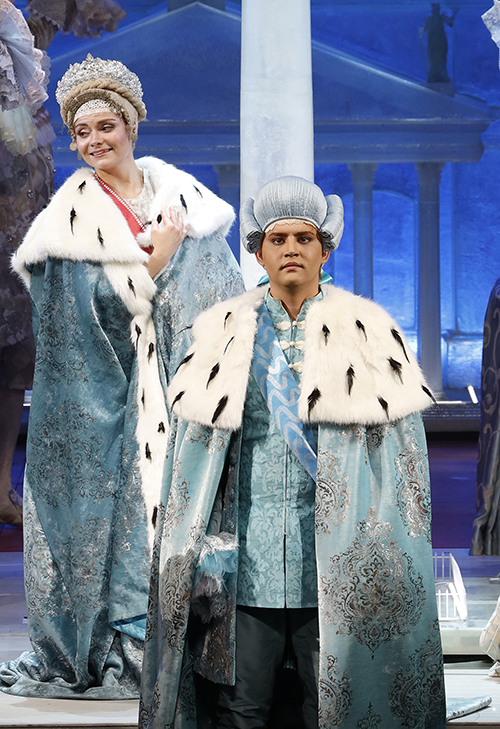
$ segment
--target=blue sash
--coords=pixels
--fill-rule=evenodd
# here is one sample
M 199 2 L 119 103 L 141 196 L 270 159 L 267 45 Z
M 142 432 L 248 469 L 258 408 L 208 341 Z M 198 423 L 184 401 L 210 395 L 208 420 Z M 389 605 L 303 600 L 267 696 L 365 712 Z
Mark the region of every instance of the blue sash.
M 271 414 L 274 418 L 287 444 L 314 481 L 316 481 L 317 463 L 316 445 L 311 430 L 299 419 L 298 412 L 299 387 L 291 371 L 285 356 L 280 346 L 267 308 L 264 304 L 259 311 L 255 343 L 251 369 Z

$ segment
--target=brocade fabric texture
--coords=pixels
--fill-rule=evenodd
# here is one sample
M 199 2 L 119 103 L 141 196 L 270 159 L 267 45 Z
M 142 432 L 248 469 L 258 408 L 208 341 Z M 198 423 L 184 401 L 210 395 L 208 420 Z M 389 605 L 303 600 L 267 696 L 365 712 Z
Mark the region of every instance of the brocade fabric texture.
M 150 447 L 138 435 L 138 424 L 151 405 L 140 384 L 141 367 L 154 367 L 166 386 L 176 359 L 183 356 L 193 318 L 205 307 L 242 290 L 241 277 L 228 246 L 220 233 L 200 240 L 187 239 L 154 285 L 141 262 L 130 264 L 130 259 L 115 264 L 126 284 L 121 288 L 113 285 L 109 264 L 82 258 L 48 256 L 28 266 L 37 356 L 29 429 L 25 483 L 25 577 L 29 617 L 29 632 L 33 650 L 0 666 L 0 689 L 16 695 L 37 697 L 107 699 L 137 698 L 139 690 L 151 554 L 148 532 L 148 498 L 158 499 L 159 483 L 145 481 L 139 458 L 151 459 Z M 79 171 L 69 178 L 42 215 L 61 231 L 66 224 L 68 238 L 74 244 L 74 207 L 78 209 L 77 217 L 105 230 L 105 225 L 126 226 L 120 211 L 92 177 Z M 139 345 L 140 332 L 138 324 L 131 339 L 132 313 L 127 301 L 149 303 L 142 291 L 152 291 L 153 315 L 142 317 L 144 333 L 158 327 L 160 334 L 155 346 Z M 99 244 L 104 251 L 114 243 L 109 231 Z M 168 438 L 168 421 L 157 426 Z M 204 275 L 195 272 L 199 261 L 204 261 Z M 115 245 L 125 245 L 123 235 Z
M 425 435 L 419 413 L 375 426 L 319 424 L 317 429 L 318 465 L 315 495 L 315 548 L 320 639 L 318 729 L 362 729 L 444 729 L 446 723 L 442 655 L 436 605 L 430 531 L 430 492 Z M 223 604 L 209 622 L 203 623 L 190 613 L 191 588 L 205 534 L 238 533 L 243 505 L 238 502 L 241 455 L 241 429 L 233 432 L 175 419 L 168 447 L 153 557 L 143 669 L 139 729 L 197 728 L 198 722 L 194 672 L 215 683 L 229 684 L 234 683 L 234 619 L 237 601 L 236 580 L 228 574 Z M 272 514 L 265 525 L 272 530 Z M 221 320 L 227 310 L 220 310 Z

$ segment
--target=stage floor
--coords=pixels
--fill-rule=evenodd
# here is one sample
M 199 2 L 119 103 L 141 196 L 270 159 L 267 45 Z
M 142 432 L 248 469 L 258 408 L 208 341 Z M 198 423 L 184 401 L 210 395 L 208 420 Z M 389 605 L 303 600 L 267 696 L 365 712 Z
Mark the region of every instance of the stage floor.
M 488 708 L 449 722 L 449 727 L 500 727 L 500 678 L 488 678 L 490 659 L 481 660 L 478 640 L 481 631 L 494 610 L 500 591 L 500 557 L 468 557 L 472 521 L 475 510 L 475 487 L 477 448 L 477 434 L 457 434 L 449 435 L 432 435 L 428 436 L 433 514 L 432 540 L 435 554 L 452 552 L 460 568 L 467 594 L 468 620 L 443 623 L 441 629 L 443 645 L 446 656 L 445 677 L 448 700 L 492 696 L 492 703 Z M 0 729 L 64 729 L 83 728 L 122 729 L 137 726 L 138 701 L 90 701 L 17 698 L 0 691 Z M 17 657 L 22 651 L 30 648 L 27 632 L 26 604 L 24 594 L 22 560 L 22 534 L 20 530 L 0 526 L 0 662 Z M 21 494 L 24 465 L 24 448 L 17 451 L 13 471 L 13 485 Z
M 0 692 L 0 728 L 25 728 L 62 729 L 90 727 L 108 729 L 120 729 L 137 728 L 138 701 L 92 701 L 41 699 L 26 698 L 13 696 Z M 18 552 L 0 552 L 0 662 L 16 658 L 25 650 L 30 650 L 30 645 L 27 630 L 27 612 L 24 592 L 22 554 Z

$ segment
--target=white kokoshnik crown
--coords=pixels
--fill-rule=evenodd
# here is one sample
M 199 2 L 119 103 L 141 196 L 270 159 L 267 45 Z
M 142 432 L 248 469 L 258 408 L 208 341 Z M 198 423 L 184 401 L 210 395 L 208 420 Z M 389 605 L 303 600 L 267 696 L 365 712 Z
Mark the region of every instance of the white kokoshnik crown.
M 141 121 L 146 118 L 146 108 L 142 100 L 143 95 L 141 82 L 136 74 L 131 71 L 120 61 L 95 58 L 89 53 L 85 60 L 80 63 L 71 64 L 57 85 L 56 98 L 60 106 L 61 116 L 74 140 L 74 123 L 78 110 L 89 102 L 97 100 L 114 110 L 123 118 L 128 129 L 132 132 L 136 122 Z

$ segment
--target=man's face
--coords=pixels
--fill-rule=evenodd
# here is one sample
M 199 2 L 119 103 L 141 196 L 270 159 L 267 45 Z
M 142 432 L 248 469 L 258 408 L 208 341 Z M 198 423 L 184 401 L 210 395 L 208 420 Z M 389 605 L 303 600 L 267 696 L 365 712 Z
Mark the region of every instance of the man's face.
M 279 294 L 278 289 L 292 291 L 296 294 L 303 292 L 304 298 L 310 298 L 318 293 L 320 269 L 329 257 L 329 252 L 323 250 L 319 233 L 314 226 L 304 221 L 297 220 L 279 221 L 266 232 L 261 244 L 260 251 L 256 253 L 257 260 L 266 270 L 269 276 L 271 287 L 271 292 L 275 291 Z

